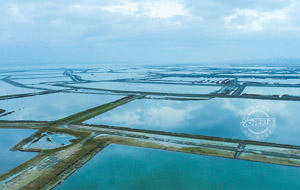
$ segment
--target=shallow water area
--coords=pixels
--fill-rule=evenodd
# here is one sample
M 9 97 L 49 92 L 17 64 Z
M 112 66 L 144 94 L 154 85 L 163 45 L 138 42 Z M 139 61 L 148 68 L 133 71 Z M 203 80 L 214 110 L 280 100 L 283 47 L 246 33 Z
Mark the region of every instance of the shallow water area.
M 297 127 L 300 122 L 297 112 L 300 106 L 300 102 L 263 100 L 229 99 L 215 98 L 210 100 L 192 101 L 151 100 L 136 100 L 84 122 L 90 124 L 103 124 L 113 126 L 126 127 L 142 129 L 162 131 L 213 136 L 240 139 L 250 139 L 244 134 L 241 122 L 243 117 L 247 116 L 251 111 L 263 109 L 267 112 L 269 116 L 276 119 L 276 127 L 273 133 L 262 141 L 299 145 L 300 129 Z
M 155 84 L 143 83 L 145 84 L 139 83 L 131 83 L 111 82 L 94 82 L 96 83 L 91 83 L 75 84 L 71 86 L 74 86 L 79 87 L 94 88 L 107 90 L 122 91 L 144 92 L 166 93 L 190 94 L 207 94 L 212 93 L 220 89 L 222 87 L 216 86 L 205 86 L 185 85 L 181 85 Z
M 55 189 L 61 190 L 70 189 L 168 189 L 295 189 L 300 187 L 300 182 L 298 179 L 300 172 L 299 168 L 285 166 L 222 158 L 197 155 L 142 148 L 124 146 L 122 145 L 110 145 L 99 153 L 76 172 L 74 173 Z
M 27 120 L 50 121 L 60 119 L 68 116 L 85 110 L 97 106 L 114 101 L 123 97 L 121 96 L 98 95 L 92 94 L 63 93 L 54 93 L 56 94 L 38 95 L 40 96 L 29 97 L 17 99 L 4 100 L 0 101 L 0 107 L 8 112 L 14 111 L 14 113 L 8 115 L 0 118 L 2 120 Z
M 242 93 L 252 94 L 267 95 L 278 95 L 280 96 L 285 95 L 296 96 L 300 96 L 300 88 L 281 87 L 253 87 L 249 86 L 251 87 L 246 87 L 244 91 Z
M 49 149 L 53 149 L 57 148 L 71 144 L 71 140 L 75 140 L 76 138 L 76 137 L 69 135 L 57 133 L 51 133 L 47 132 L 49 133 L 42 133 L 41 138 L 35 139 L 22 147 L 24 149 L 44 149 L 42 150 Z
M 31 93 L 40 92 L 40 90 L 37 90 L 25 88 L 20 88 L 7 83 L 2 81 L 0 81 L 0 96 L 4 96 L 11 95 L 20 94 Z
M 28 152 L 12 151 L 8 150 L 25 138 L 29 137 L 32 134 L 37 130 L 13 129 L 0 129 L 0 161 L 1 165 L 0 170 L 0 174 L 2 174 L 10 170 L 23 163 L 37 155 L 39 153 L 33 152 Z

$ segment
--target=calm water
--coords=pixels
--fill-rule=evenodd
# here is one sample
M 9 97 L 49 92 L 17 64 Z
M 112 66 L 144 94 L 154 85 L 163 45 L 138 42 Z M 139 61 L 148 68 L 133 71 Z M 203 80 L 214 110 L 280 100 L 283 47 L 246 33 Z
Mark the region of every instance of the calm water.
M 282 87 L 257 87 L 249 86 L 245 88 L 245 89 L 242 93 L 252 94 L 269 95 L 277 95 L 281 96 L 285 94 L 287 94 L 293 96 L 300 96 L 300 88 L 296 88 Z M 298 80 L 298 84 L 300 81 L 300 80 Z
M 23 88 L 19 88 L 6 83 L 7 82 L 0 81 L 0 87 L 1 85 L 0 92 L 0 96 L 4 96 L 8 95 L 17 94 L 30 93 L 39 92 L 39 90 L 27 89 Z
M 0 118 L 2 120 L 42 120 L 47 121 L 56 120 L 85 110 L 96 106 L 100 105 L 122 98 L 122 96 L 99 95 L 89 94 L 58 93 L 56 94 L 51 94 L 17 99 L 5 100 L 0 101 L 0 108 L 9 111 L 15 111 L 15 113 Z
M 133 83 L 132 83 L 110 82 L 99 82 L 95 83 L 90 83 L 74 84 L 73 86 L 87 87 L 91 88 L 95 88 L 111 90 L 135 91 L 152 92 L 172 93 L 187 94 L 206 94 L 211 93 L 220 89 L 222 87 L 218 86 L 208 86 L 186 85 L 179 85 L 157 84 L 153 84 L 145 83 L 147 84 Z
M 0 129 L 0 174 L 4 173 L 16 167 L 21 164 L 37 155 L 38 153 L 27 152 L 13 151 L 8 150 L 25 138 L 29 136 L 35 132 L 36 130 L 15 129 Z
M 73 174 L 56 189 L 60 190 L 93 189 L 205 189 L 300 189 L 300 184 L 299 177 L 300 173 L 300 169 L 295 167 L 291 167 L 238 160 L 205 156 L 158 150 L 124 146 L 118 145 L 111 145 L 99 153 L 85 165 Z
M 300 145 L 300 126 L 299 128 L 300 118 L 298 113 L 300 105 L 300 102 L 276 101 L 237 99 L 221 99 L 215 98 L 215 99 L 199 101 L 182 101 L 154 100 L 136 100 L 125 105 L 105 113 L 90 120 L 85 123 L 94 124 L 104 124 L 108 125 L 134 128 L 174 132 L 214 136 L 243 139 L 247 139 L 247 136 L 242 132 L 240 122 L 242 118 L 248 114 L 251 110 L 260 109 L 266 110 L 270 117 L 276 118 L 276 128 L 273 134 L 264 140 L 272 142 L 294 144 Z

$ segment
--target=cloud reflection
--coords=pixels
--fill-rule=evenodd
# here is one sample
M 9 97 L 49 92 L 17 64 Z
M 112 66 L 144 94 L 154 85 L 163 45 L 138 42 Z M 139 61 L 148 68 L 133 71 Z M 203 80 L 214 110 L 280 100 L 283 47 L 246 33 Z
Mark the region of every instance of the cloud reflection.
M 222 99 L 216 98 L 211 100 L 199 101 L 186 101 L 180 102 L 176 101 L 156 100 L 139 100 L 132 102 L 96 117 L 86 122 L 93 124 L 103 124 L 115 126 L 164 131 L 223 137 L 241 139 L 248 139 L 241 130 L 240 125 L 240 121 L 242 117 L 247 115 L 251 109 L 262 108 L 266 110 L 271 117 L 275 117 L 277 125 L 275 132 L 271 136 L 263 140 L 265 141 L 288 144 L 299 144 L 300 128 L 297 127 L 300 122 L 300 119 L 297 114 L 300 104 L 299 102 L 278 101 L 264 100 L 232 99 Z

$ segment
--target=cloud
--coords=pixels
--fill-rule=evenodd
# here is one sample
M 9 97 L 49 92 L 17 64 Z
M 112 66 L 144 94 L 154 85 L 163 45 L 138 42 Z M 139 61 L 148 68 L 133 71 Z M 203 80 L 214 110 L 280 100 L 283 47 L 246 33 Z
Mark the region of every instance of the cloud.
M 94 0 L 84 1 L 80 0 L 55 2 L 41 2 L 33 0 L 29 2 L 9 1 L 0 2 L 0 40 L 0 44 L 8 44 L 32 46 L 57 46 L 61 47 L 78 45 L 79 43 L 87 45 L 94 44 L 94 46 L 118 45 L 124 43 L 120 40 L 126 41 L 129 38 L 136 38 L 138 35 L 163 33 L 167 31 L 173 31 L 181 27 L 189 13 L 183 1 L 157 0 L 147 0 L 143 1 L 129 0 L 98 1 Z M 111 39 L 115 42 L 110 43 Z
M 189 11 L 186 6 L 182 2 L 178 1 L 164 0 L 146 0 L 142 1 L 130 0 L 124 0 L 120 1 L 116 1 L 110 2 L 105 4 L 93 3 L 88 4 L 80 2 L 68 5 L 68 10 L 73 13 L 76 12 L 80 14 L 91 15 L 108 14 L 106 13 L 115 14 L 119 14 L 128 16 L 132 16 L 138 18 L 145 17 L 153 19 L 169 19 L 176 16 L 190 16 Z
M 40 59 L 79 60 L 105 61 L 111 59 L 119 61 L 129 60 L 170 61 L 195 62 L 200 61 L 263 58 L 268 58 L 273 56 L 282 57 L 298 57 L 300 22 L 299 12 L 300 8 L 300 0 L 263 0 L 241 1 L 231 0 L 227 1 L 207 0 L 202 1 L 182 0 L 77 0 L 70 1 L 64 0 L 41 1 L 35 0 L 26 1 L 13 0 L 0 0 L 0 49 L 2 53 L 0 57 L 4 60 Z M 244 31 L 250 31 L 251 37 Z
M 264 30 L 266 24 L 270 22 L 282 22 L 287 21 L 288 17 L 288 9 L 284 8 L 283 9 L 279 9 L 274 11 L 264 11 L 256 9 L 236 9 L 234 14 L 227 16 L 224 18 L 226 26 L 229 28 L 239 29 L 241 30 L 260 31 Z
M 10 12 L 13 16 L 14 17 L 19 21 L 20 21 L 24 19 L 24 15 L 20 12 L 20 9 L 16 6 L 11 6 L 10 8 Z
M 103 7 L 103 9 L 109 12 L 114 13 L 129 14 L 133 15 L 137 17 L 146 16 L 150 18 L 163 19 L 167 19 L 176 16 L 185 16 L 189 15 L 189 12 L 185 5 L 179 2 L 180 1 L 162 0 L 149 0 L 147 1 L 122 1 L 119 3 L 111 4 Z
M 280 31 L 281 32 L 286 32 L 291 31 L 291 32 L 300 30 L 299 21 L 300 6 L 300 2 L 296 0 L 290 0 L 284 1 L 280 1 L 286 3 L 286 4 L 276 9 L 271 9 L 266 6 L 261 6 L 257 8 L 236 8 L 234 13 L 230 15 L 224 16 L 223 19 L 227 28 L 241 31 L 258 32 L 267 30 L 272 33 Z M 263 9 L 262 7 L 267 7 L 267 8 Z

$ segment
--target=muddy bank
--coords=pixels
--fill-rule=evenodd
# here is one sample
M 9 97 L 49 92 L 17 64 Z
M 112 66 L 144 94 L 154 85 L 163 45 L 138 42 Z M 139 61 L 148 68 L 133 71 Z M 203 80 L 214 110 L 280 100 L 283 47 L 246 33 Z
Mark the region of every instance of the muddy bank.
M 0 114 L 2 114 L 6 111 L 4 109 L 0 109 Z

